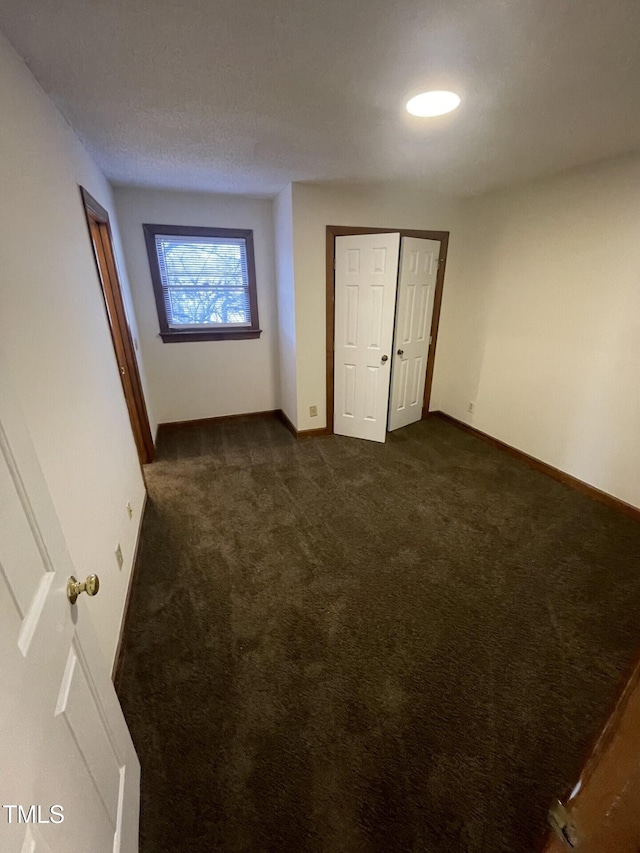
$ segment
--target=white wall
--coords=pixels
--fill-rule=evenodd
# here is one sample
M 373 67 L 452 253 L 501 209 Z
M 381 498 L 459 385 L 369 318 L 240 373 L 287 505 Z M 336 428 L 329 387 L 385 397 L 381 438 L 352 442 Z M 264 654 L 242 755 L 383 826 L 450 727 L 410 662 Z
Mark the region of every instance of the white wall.
M 128 187 L 115 189 L 114 193 L 134 302 L 154 419 L 152 430 L 159 423 L 196 419 L 267 410 L 279 409 L 278 344 L 272 204 L 270 200 L 225 195 L 149 190 Z M 253 229 L 259 315 L 262 334 L 259 339 L 164 343 L 159 336 L 159 325 L 142 227 L 143 223 Z
M 293 217 L 297 362 L 297 427 L 301 430 L 320 428 L 326 424 L 326 225 L 332 225 L 452 231 L 456 221 L 457 205 L 452 199 L 423 193 L 399 187 L 373 186 L 366 187 L 330 188 L 308 184 L 293 184 Z M 318 406 L 318 417 L 310 417 L 308 408 L 313 405 Z M 456 242 L 452 236 L 450 254 L 455 251 Z
M 439 356 L 434 384 L 442 410 L 529 454 L 637 507 L 640 501 L 640 157 L 621 159 L 468 201 L 459 241 L 465 247 L 449 270 L 443 303 Z M 475 400 L 475 414 L 467 413 L 468 401 Z
M 101 577 L 101 593 L 91 604 L 91 612 L 107 663 L 113 662 L 143 500 L 144 487 L 122 390 L 78 188 L 81 183 L 110 213 L 116 228 L 110 188 L 71 130 L 4 37 L 0 35 L 0 292 L 0 344 L 20 400 L 79 578 L 96 571 Z M 125 559 L 123 571 L 117 569 L 114 551 L 120 541 Z M 119 264 L 123 288 L 128 299 L 124 265 Z M 125 507 L 130 499 L 135 513 L 130 522 Z
M 295 286 L 293 252 L 293 216 L 292 185 L 288 185 L 273 201 L 275 247 L 278 317 L 280 392 L 280 407 L 297 429 L 297 388 Z
M 492 227 L 483 217 L 474 215 L 474 201 L 461 202 L 456 228 L 451 237 L 446 269 L 432 389 L 432 409 L 444 411 L 462 421 L 472 423 L 472 416 L 468 411 L 469 403 L 477 401 L 489 306 L 486 291 L 479 283 L 490 278 L 492 256 Z

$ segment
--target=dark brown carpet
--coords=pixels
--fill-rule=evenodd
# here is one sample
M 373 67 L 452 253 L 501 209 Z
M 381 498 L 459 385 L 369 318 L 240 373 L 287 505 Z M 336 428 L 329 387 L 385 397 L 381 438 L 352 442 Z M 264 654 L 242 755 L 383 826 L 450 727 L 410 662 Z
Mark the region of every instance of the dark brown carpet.
M 120 695 L 142 765 L 142 853 L 394 853 L 400 851 L 511 853 L 533 851 L 545 830 L 547 805 L 577 776 L 585 749 L 601 725 L 620 677 L 640 643 L 640 525 L 434 418 L 392 434 L 385 445 L 337 437 L 296 442 L 277 421 L 249 420 L 164 434 L 157 461 L 147 469 L 149 496 L 127 630 Z

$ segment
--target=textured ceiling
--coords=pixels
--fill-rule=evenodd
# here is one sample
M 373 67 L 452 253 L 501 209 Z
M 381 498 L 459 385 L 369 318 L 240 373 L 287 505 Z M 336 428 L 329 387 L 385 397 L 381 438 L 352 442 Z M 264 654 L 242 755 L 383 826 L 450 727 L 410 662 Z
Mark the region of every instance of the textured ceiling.
M 640 0 L 262 0 L 1 0 L 0 26 L 112 181 L 149 186 L 272 195 L 290 181 L 400 181 L 443 192 L 470 194 L 640 148 Z M 457 112 L 438 119 L 413 119 L 402 113 L 404 95 L 422 86 L 457 90 L 464 100 Z

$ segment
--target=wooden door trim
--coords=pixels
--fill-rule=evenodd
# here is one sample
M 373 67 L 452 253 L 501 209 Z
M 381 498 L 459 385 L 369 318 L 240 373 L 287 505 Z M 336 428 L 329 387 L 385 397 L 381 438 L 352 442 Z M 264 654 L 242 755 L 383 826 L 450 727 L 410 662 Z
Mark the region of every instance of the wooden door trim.
M 427 361 L 425 387 L 423 399 L 422 420 L 428 416 L 434 368 L 445 272 L 450 232 L 391 228 L 380 228 L 327 225 L 326 230 L 326 421 L 326 434 L 333 434 L 334 414 L 334 347 L 335 325 L 335 272 L 334 268 L 335 246 L 335 238 L 339 236 L 349 236 L 382 233 L 400 233 L 400 237 L 416 237 L 440 242 L 439 261 L 430 335 L 432 340 Z
M 629 729 L 629 720 L 625 718 L 628 707 L 632 702 L 637 702 L 640 685 L 640 653 L 637 653 L 631 660 L 613 695 L 605 722 L 585 751 L 580 774 L 577 782 L 570 785 L 565 791 L 561 799 L 564 805 L 571 811 L 572 806 L 579 806 L 583 796 L 588 793 L 588 786 L 607 760 L 609 749 L 614 750 L 618 768 L 622 766 L 628 768 L 628 773 L 621 775 L 631 776 L 637 766 L 637 754 L 627 748 L 623 749 L 620 745 L 625 728 Z M 565 849 L 552 830 L 547 830 L 537 849 L 541 853 L 552 853 L 556 850 Z
M 113 251 L 113 239 L 108 212 L 81 185 L 80 190 L 90 240 L 93 248 L 94 238 L 92 231 L 93 226 L 97 227 L 100 243 L 93 252 L 97 275 L 104 303 L 117 362 L 124 362 L 120 365 L 126 371 L 120 377 L 131 423 L 132 430 L 141 465 L 153 461 L 155 450 L 136 356 L 121 289 Z M 101 248 L 107 276 L 103 276 L 97 254 Z M 106 246 L 104 240 L 105 234 L 109 242 Z

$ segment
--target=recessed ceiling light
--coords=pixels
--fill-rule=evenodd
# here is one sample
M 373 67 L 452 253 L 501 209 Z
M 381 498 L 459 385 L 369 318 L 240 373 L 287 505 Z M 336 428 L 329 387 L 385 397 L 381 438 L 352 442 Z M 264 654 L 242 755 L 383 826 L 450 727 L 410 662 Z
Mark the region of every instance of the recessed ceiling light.
M 421 93 L 409 99 L 406 105 L 407 111 L 413 115 L 421 117 L 431 117 L 441 115 L 449 112 L 455 109 L 460 103 L 460 97 L 453 92 L 445 91 L 431 91 Z

